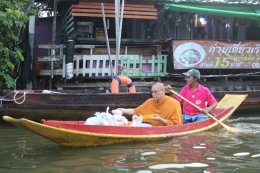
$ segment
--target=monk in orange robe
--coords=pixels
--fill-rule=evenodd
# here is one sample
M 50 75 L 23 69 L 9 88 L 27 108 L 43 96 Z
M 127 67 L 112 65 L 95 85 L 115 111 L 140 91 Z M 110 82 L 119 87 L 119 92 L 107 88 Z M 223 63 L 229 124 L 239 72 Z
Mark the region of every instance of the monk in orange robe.
M 123 114 L 130 115 L 143 115 L 144 119 L 145 120 L 142 121 L 151 123 L 154 126 L 162 126 L 182 124 L 182 115 L 181 106 L 179 102 L 173 98 L 165 95 L 165 88 L 163 84 L 159 82 L 153 84 L 151 90 L 152 96 L 154 98 L 150 98 L 137 108 L 133 109 L 118 108 Z M 148 114 L 149 118 L 145 118 Z

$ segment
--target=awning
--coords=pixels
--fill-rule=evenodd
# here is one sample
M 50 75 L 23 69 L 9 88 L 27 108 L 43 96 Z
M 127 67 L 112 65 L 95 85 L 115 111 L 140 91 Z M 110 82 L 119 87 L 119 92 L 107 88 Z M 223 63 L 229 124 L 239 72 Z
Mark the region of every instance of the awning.
M 158 19 L 158 14 L 157 10 L 153 4 L 132 4 L 126 3 L 124 6 L 124 13 L 123 18 L 135 19 L 139 19 L 154 20 Z M 72 4 L 71 9 L 72 16 L 83 17 L 98 17 L 98 18 L 102 17 L 101 4 L 102 3 L 96 2 L 87 2 L 81 1 L 77 4 Z M 104 10 L 106 18 L 115 18 L 115 7 L 114 3 L 104 3 Z
M 194 4 L 193 5 L 187 4 L 183 5 L 170 3 L 166 3 L 165 5 L 165 9 L 175 11 L 192 13 L 201 14 L 205 14 L 217 16 L 226 16 L 231 17 L 244 18 L 254 20 L 260 20 L 260 18 L 259 7 L 254 9 L 254 7 L 252 6 L 230 6 L 212 5 L 198 4 L 200 5 Z

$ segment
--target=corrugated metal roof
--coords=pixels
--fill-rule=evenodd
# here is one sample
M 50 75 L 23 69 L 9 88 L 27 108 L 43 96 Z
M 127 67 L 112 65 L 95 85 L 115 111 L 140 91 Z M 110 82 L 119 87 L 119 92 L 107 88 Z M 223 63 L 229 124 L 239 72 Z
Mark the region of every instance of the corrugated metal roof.
M 234 4 L 249 5 L 260 5 L 260 0 L 167 0 L 168 2 L 183 3 L 215 3 L 230 4 Z

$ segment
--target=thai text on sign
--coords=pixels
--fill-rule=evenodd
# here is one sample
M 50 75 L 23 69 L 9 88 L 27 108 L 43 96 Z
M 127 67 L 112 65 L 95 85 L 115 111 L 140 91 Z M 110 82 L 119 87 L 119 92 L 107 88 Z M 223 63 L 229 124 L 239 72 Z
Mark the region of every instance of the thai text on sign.
M 172 41 L 173 51 L 173 55 L 174 69 L 186 69 L 190 68 L 207 69 L 260 69 L 260 42 L 252 41 L 243 41 L 236 42 L 220 41 L 188 40 L 183 40 L 181 41 Z

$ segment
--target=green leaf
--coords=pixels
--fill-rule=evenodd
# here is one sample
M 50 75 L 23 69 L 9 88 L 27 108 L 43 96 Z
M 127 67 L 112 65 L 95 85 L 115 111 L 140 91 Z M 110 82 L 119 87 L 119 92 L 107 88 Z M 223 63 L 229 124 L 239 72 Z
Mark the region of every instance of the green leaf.
M 24 60 L 23 53 L 19 47 L 25 26 L 28 20 L 28 16 L 23 12 L 23 10 L 28 0 L 1 0 L 0 5 L 0 90 L 4 85 L 8 88 L 13 87 L 14 81 L 11 74 L 15 74 L 14 71 L 20 63 L 20 62 Z

